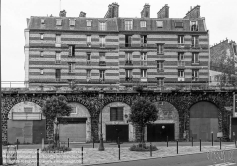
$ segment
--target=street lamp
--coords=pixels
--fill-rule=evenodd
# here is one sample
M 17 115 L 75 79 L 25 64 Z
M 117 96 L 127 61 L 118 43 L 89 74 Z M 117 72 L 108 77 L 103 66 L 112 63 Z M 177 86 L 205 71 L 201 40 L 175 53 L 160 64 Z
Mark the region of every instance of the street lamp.
M 100 135 L 100 140 L 99 149 L 97 150 L 102 151 L 106 150 L 104 148 L 103 141 L 102 126 L 102 114 L 103 104 L 102 103 L 102 107 L 102 109 L 100 106 L 101 116 L 101 125 L 100 130 L 101 128 Z M 99 98 L 103 101 L 101 102 L 103 103 L 104 93 L 105 92 L 101 91 L 99 93 Z

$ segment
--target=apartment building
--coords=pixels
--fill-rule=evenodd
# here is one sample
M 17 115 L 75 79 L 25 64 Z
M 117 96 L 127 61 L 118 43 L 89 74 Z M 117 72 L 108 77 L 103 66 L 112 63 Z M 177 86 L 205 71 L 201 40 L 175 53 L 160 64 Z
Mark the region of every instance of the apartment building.
M 103 18 L 87 18 L 85 12 L 81 12 L 78 17 L 66 17 L 66 11 L 60 11 L 59 17 L 45 17 L 33 16 L 27 20 L 27 27 L 25 31 L 25 81 L 28 82 L 30 87 L 45 86 L 68 86 L 73 84 L 79 88 L 85 87 L 90 88 L 107 87 L 105 88 L 117 89 L 121 87 L 129 87 L 132 89 L 138 86 L 142 86 L 151 89 L 157 89 L 173 87 L 194 86 L 199 87 L 207 85 L 209 80 L 209 37 L 205 22 L 205 18 L 200 17 L 200 6 L 196 6 L 189 11 L 184 18 L 169 18 L 169 6 L 165 5 L 157 12 L 157 18 L 150 18 L 150 4 L 145 4 L 141 14 L 141 18 L 125 18 L 119 17 L 119 4 L 113 3 L 108 6 L 108 10 Z

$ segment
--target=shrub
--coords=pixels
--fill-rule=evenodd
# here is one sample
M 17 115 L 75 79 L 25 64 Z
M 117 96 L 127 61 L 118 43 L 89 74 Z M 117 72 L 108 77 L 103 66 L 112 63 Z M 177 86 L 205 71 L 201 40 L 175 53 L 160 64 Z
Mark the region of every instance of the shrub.
M 150 151 L 150 146 L 148 146 L 144 143 L 140 143 L 137 145 L 133 145 L 128 149 L 131 151 Z M 151 151 L 155 151 L 158 150 L 156 146 L 152 145 L 151 149 L 153 150 Z
M 71 151 L 71 148 L 64 146 L 66 145 L 60 146 L 56 146 L 55 144 L 52 144 L 48 145 L 49 146 L 43 148 L 42 151 L 51 152 L 60 152 Z

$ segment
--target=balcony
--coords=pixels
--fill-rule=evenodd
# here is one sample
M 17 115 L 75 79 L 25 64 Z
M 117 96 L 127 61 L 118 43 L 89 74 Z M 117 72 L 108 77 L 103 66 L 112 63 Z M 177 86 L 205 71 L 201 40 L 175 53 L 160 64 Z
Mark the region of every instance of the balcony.
M 61 43 L 55 43 L 55 47 L 61 47 Z
M 104 61 L 99 61 L 99 66 L 106 66 L 106 62 Z
M 141 77 L 141 82 L 147 82 L 147 77 Z
M 125 63 L 125 65 L 132 65 L 132 61 L 130 60 L 126 60 Z
M 183 77 L 178 77 L 178 81 L 185 81 L 185 78 Z
M 55 64 L 61 64 L 61 60 L 57 60 L 56 59 Z
M 99 78 L 99 82 L 101 83 L 105 83 L 105 78 Z
M 198 31 L 198 25 L 192 25 L 191 27 L 191 31 Z
M 62 78 L 56 78 L 56 82 L 59 82 L 61 79 Z
M 141 61 L 141 66 L 147 66 L 147 61 Z
M 86 78 L 87 82 L 91 82 L 91 77 L 88 77 Z
M 147 43 L 141 43 L 141 47 L 147 47 Z
M 91 65 L 91 61 L 88 60 L 87 62 L 87 66 L 90 66 Z
M 125 47 L 131 47 L 131 43 L 125 43 Z
M 191 47 L 194 49 L 201 49 L 201 46 L 198 44 L 193 44 L 192 42 Z
M 177 64 L 178 67 L 184 67 L 185 66 L 185 62 L 183 61 L 178 61 Z
M 105 48 L 105 43 L 100 43 L 100 48 Z
M 192 61 L 191 64 L 195 66 L 196 64 L 196 66 L 200 65 L 200 61 Z

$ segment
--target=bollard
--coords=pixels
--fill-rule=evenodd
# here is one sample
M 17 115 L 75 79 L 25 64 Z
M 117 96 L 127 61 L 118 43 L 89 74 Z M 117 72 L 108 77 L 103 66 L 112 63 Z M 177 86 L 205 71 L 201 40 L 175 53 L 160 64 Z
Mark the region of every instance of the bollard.
M 220 151 L 221 149 L 221 136 L 220 138 Z
M 168 135 L 167 137 L 167 148 L 168 146 Z
M 81 149 L 82 149 L 82 165 L 83 163 L 83 145 Z
M 152 145 L 150 141 L 150 157 L 152 157 Z
M 68 139 L 68 148 L 69 146 L 69 137 Z
M 44 138 L 42 138 L 42 151 L 44 148 Z
M 200 153 L 201 151 L 201 138 L 200 140 Z
M 119 161 L 120 159 L 120 144 L 118 144 L 119 152 Z
M 92 141 L 93 141 L 93 149 L 94 147 L 94 137 Z
M 177 155 L 178 153 L 178 139 L 177 141 Z
M 17 151 L 18 149 L 18 138 L 17 140 Z
M 212 133 L 212 147 L 213 145 L 213 131 Z
M 235 138 L 235 145 L 237 149 L 236 140 L 236 136 Z
M 37 149 L 37 166 L 39 166 L 39 149 Z
M 193 146 L 193 136 L 192 138 L 192 148 Z

